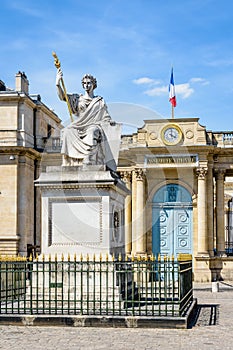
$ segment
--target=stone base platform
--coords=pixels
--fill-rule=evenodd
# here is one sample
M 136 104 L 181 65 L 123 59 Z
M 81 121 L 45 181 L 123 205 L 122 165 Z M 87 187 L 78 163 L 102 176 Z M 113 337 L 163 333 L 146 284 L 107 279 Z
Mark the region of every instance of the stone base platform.
M 83 315 L 79 316 L 71 315 L 0 315 L 0 325 L 42 326 L 56 326 L 87 327 L 110 327 L 114 328 L 118 327 L 123 328 L 178 328 L 187 329 L 195 311 L 197 306 L 197 300 L 195 299 L 184 317 L 148 316 L 133 316 L 91 315 Z

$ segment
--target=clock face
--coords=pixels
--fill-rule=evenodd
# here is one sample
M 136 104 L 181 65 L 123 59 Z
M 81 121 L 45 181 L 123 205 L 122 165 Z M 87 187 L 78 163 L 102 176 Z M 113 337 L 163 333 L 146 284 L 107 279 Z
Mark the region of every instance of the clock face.
M 168 145 L 174 145 L 180 142 L 182 137 L 182 133 L 179 127 L 175 125 L 172 125 L 164 127 L 161 134 L 163 142 Z

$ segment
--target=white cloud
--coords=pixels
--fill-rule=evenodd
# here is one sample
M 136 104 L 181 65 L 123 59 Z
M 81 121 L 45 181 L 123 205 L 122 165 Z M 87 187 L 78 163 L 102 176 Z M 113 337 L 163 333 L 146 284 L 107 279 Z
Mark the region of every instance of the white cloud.
M 176 94 L 181 96 L 181 98 L 185 99 L 192 95 L 194 93 L 194 89 L 190 87 L 190 84 L 189 83 L 185 83 L 183 84 L 179 84 L 175 86 Z
M 195 78 L 191 78 L 189 82 L 192 83 L 200 83 L 202 85 L 208 85 L 209 83 L 206 79 L 202 78 L 197 78 L 199 77 Z
M 179 84 L 175 84 L 175 87 L 176 95 L 179 95 L 182 99 L 186 99 L 190 97 L 195 91 L 193 87 L 193 83 L 194 84 L 208 85 L 209 83 L 206 79 L 198 77 L 192 77 L 187 83 Z M 168 85 L 160 85 L 160 82 L 155 80 L 148 77 L 144 77 L 142 78 L 136 79 L 135 78 L 134 83 L 139 84 L 146 84 L 159 85 L 161 86 L 152 87 L 143 93 L 149 96 L 159 96 L 163 95 L 168 94 Z
M 184 83 L 186 84 L 179 84 L 175 85 L 175 87 L 176 95 L 180 95 L 181 97 L 181 98 L 185 99 L 187 98 L 194 93 L 194 89 L 192 88 L 191 87 L 189 83 Z M 161 86 L 145 91 L 144 93 L 149 96 L 159 96 L 163 95 L 168 94 L 168 86 Z
M 138 85 L 145 84 L 151 84 L 156 85 L 160 83 L 159 81 L 151 78 L 146 77 L 143 77 L 133 80 L 134 83 Z
M 166 92 L 168 95 L 168 86 L 160 86 L 162 87 L 158 87 L 150 89 L 145 91 L 144 93 L 149 96 L 160 96 L 165 94 Z

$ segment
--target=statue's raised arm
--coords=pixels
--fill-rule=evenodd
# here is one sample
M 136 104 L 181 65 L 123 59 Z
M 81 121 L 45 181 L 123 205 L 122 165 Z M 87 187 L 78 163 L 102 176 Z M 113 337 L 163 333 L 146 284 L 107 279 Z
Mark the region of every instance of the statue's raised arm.
M 65 94 L 63 88 L 61 86 L 61 82 L 63 79 L 63 73 L 61 68 L 58 68 L 56 76 L 56 84 L 58 95 L 60 99 L 61 100 L 66 101 Z

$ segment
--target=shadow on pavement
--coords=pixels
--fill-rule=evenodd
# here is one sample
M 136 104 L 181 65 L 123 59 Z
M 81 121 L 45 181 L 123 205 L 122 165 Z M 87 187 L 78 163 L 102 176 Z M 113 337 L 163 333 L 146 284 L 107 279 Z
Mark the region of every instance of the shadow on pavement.
M 196 308 L 196 310 L 191 320 L 188 328 L 191 328 L 195 326 L 213 326 L 218 324 L 219 318 L 219 304 L 198 304 Z

